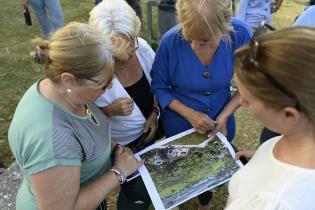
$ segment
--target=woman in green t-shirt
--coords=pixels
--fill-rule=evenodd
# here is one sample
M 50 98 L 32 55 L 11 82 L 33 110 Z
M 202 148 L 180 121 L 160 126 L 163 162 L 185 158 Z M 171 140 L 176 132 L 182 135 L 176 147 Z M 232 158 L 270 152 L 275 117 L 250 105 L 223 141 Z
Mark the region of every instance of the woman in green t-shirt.
M 126 177 L 135 171 L 143 163 L 134 158 L 131 150 L 119 145 L 111 152 L 113 145 L 111 141 L 109 120 L 97 107 L 94 102 L 107 88 L 111 88 L 111 83 L 113 75 L 114 58 L 124 59 L 128 54 L 125 48 L 130 46 L 124 46 L 120 49 L 114 46 L 115 40 L 110 40 L 103 34 L 84 24 L 72 23 L 55 32 L 48 41 L 40 39 L 34 40 L 35 50 L 31 55 L 34 61 L 45 66 L 45 77 L 33 84 L 24 95 L 18 105 L 9 130 L 9 140 L 10 146 L 23 175 L 23 181 L 17 196 L 16 209 L 61 209 L 65 210 L 72 209 L 106 209 L 105 197 L 112 191 L 125 181 Z M 112 153 L 115 161 L 111 163 L 110 153 Z

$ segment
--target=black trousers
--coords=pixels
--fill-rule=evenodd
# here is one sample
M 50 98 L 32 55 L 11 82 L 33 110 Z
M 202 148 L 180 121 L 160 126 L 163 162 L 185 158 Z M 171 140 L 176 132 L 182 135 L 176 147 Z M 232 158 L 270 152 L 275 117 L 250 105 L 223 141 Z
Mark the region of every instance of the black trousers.
M 142 23 L 142 9 L 140 0 L 126 0 L 129 5 L 134 9 L 138 17 L 140 18 L 140 19 Z

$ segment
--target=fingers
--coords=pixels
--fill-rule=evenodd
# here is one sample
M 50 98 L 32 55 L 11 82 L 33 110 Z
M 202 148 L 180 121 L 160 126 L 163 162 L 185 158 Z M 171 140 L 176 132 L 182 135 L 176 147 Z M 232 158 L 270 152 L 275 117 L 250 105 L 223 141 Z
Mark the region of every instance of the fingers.
M 151 122 L 148 120 L 147 120 L 144 127 L 144 131 L 142 132 L 147 133 L 148 132 L 150 125 Z
M 113 102 L 112 105 L 113 106 L 112 109 L 114 109 L 118 116 L 119 115 L 126 116 L 131 114 L 134 108 L 134 103 L 132 98 L 125 97 L 121 97 Z
M 156 130 L 157 130 L 155 125 L 152 123 L 150 127 L 149 133 L 148 134 L 145 139 L 145 143 L 149 142 L 152 138 L 153 140 L 154 134 L 155 136 Z
M 239 160 L 239 159 L 242 155 L 242 153 L 241 152 L 237 152 L 234 158 L 234 160 Z
M 124 146 L 123 148 L 123 152 L 125 152 L 130 155 L 134 155 L 133 154 L 132 150 L 128 147 Z
M 118 145 L 118 148 L 115 153 L 115 157 L 117 157 L 122 154 L 123 150 L 122 146 L 120 145 Z
M 207 115 L 203 114 L 202 115 L 198 120 L 196 128 L 197 131 L 202 134 L 206 134 L 210 132 L 208 131 L 214 131 L 215 129 L 215 124 L 216 122 L 210 119 Z
M 132 152 L 129 148 L 121 146 L 120 145 L 117 151 L 117 154 L 114 165 L 123 171 L 126 176 L 128 176 L 138 169 L 143 163 L 145 161 L 141 160 L 137 160 L 134 156 Z
M 237 152 L 234 158 L 235 160 L 239 160 L 242 156 L 243 157 L 247 160 L 250 160 L 254 154 L 255 152 L 255 150 L 244 150 L 246 151 L 241 151 Z
M 138 162 L 138 167 L 136 168 L 138 168 L 142 165 L 144 164 L 144 159 L 140 159 L 142 160 L 137 160 Z

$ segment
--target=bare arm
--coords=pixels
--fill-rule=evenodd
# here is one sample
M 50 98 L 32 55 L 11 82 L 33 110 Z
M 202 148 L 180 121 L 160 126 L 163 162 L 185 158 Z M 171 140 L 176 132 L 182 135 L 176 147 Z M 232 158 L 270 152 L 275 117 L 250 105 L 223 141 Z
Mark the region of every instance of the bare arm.
M 61 210 L 59 209 L 68 210 L 83 210 L 95 209 L 105 198 L 109 193 L 119 186 L 119 180 L 117 176 L 114 172 L 109 171 L 95 181 L 84 187 L 80 188 L 80 167 L 74 166 L 56 166 L 30 176 L 30 178 L 35 195 L 41 210 Z M 126 176 L 127 176 L 134 172 L 144 161 L 138 161 L 134 158 L 131 150 L 120 146 L 115 155 L 115 166 L 121 169 Z
M 226 135 L 227 134 L 227 130 L 226 125 L 228 119 L 240 106 L 241 105 L 239 101 L 240 99 L 240 97 L 239 92 L 236 92 L 236 93 L 231 99 L 217 118 L 216 131 L 220 131 L 222 133 Z
M 59 166 L 51 168 L 39 173 L 35 174 L 30 177 L 37 201 L 41 210 L 58 210 L 62 209 L 66 210 L 95 209 L 104 199 L 110 192 L 119 186 L 119 183 L 116 175 L 112 172 L 108 172 L 101 177 L 96 181 L 85 187 L 80 190 L 80 167 Z

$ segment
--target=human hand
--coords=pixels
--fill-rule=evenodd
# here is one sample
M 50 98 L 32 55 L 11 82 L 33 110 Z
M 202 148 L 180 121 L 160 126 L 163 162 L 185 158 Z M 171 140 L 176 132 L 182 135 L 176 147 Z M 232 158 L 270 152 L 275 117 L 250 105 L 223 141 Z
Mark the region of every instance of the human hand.
M 209 137 L 218 132 L 220 132 L 225 136 L 227 136 L 228 132 L 227 131 L 227 118 L 219 116 L 218 117 L 216 120 L 215 128 L 212 133 L 211 131 L 208 135 Z
M 187 120 L 189 121 L 193 128 L 195 128 L 197 132 L 201 133 L 202 134 L 206 134 L 215 130 L 215 126 L 217 122 L 212 120 L 209 116 L 203 113 L 196 111 L 191 111 L 193 112 L 189 113 Z
M 245 151 L 241 151 L 237 152 L 234 158 L 234 160 L 238 160 L 242 157 L 243 157 L 248 161 L 250 160 L 256 151 L 257 150 L 243 150 Z
M 271 12 L 274 13 L 278 11 L 282 4 L 283 0 L 276 0 L 272 3 L 272 7 Z
M 119 145 L 117 150 L 115 153 L 115 161 L 114 166 L 118 168 L 123 172 L 125 176 L 129 176 L 130 175 L 134 172 L 143 164 L 144 160 L 139 161 L 133 156 L 133 152 L 127 147 Z
M 134 103 L 132 98 L 124 97 L 122 97 L 115 100 L 115 101 L 108 105 L 100 109 L 109 117 L 116 115 L 125 116 L 126 116 L 131 114 L 134 108 Z
M 150 142 L 153 138 L 157 130 L 158 120 L 155 112 L 152 112 L 148 119 L 147 119 L 146 123 L 144 127 L 144 133 L 146 133 L 147 134 L 145 138 L 144 143 L 146 143 Z

